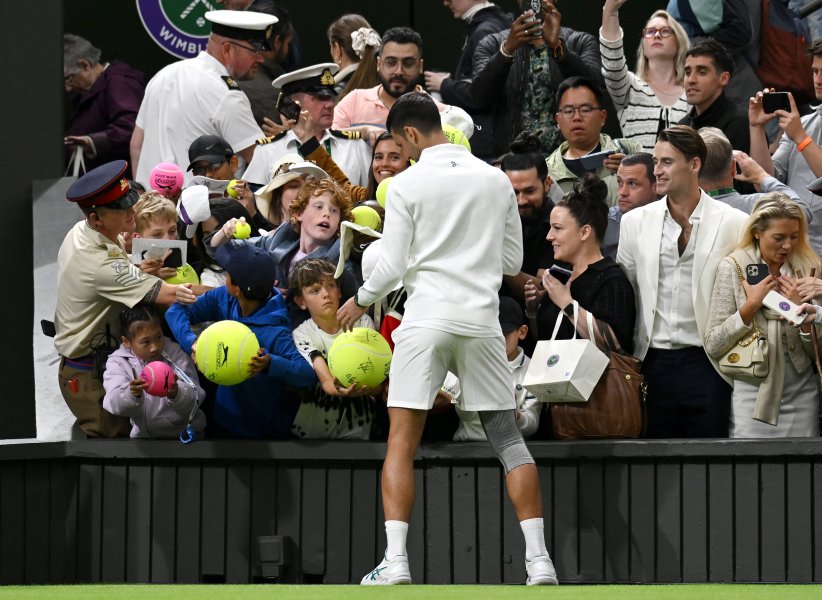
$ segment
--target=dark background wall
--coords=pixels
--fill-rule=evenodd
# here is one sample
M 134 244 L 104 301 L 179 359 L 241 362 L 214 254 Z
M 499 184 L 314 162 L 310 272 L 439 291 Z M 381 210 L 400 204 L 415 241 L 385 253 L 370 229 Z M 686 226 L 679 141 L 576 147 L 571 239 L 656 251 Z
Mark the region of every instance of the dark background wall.
M 280 0 L 279 4 L 288 10 L 301 38 L 305 65 L 330 61 L 325 31 L 331 22 L 344 13 L 361 13 L 380 34 L 394 25 L 409 25 L 420 32 L 425 44 L 425 59 L 427 69 L 451 71 L 455 67 L 463 42 L 463 23 L 454 18 L 439 0 L 345 0 L 321 0 L 312 2 Z M 119 58 L 142 70 L 150 77 L 160 68 L 176 59 L 156 45 L 144 30 L 134 0 L 71 0 L 65 3 L 65 31 L 81 35 L 103 50 L 103 59 Z M 561 0 L 558 4 L 563 16 L 562 24 L 597 35 L 601 20 L 601 8 L 604 0 Z M 621 15 L 627 39 L 638 40 L 639 31 L 648 15 L 658 8 L 665 8 L 666 0 L 634 0 L 623 7 Z M 519 11 L 516 0 L 497 0 L 497 4 L 516 15 Z M 628 42 L 626 49 L 631 65 L 636 44 Z

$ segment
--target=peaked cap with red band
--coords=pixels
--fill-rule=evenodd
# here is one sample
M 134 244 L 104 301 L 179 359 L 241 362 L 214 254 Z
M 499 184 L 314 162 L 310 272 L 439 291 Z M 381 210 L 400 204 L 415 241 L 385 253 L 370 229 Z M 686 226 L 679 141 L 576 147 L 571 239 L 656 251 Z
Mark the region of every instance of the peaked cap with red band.
M 119 210 L 124 210 L 134 205 L 139 200 L 139 195 L 136 190 L 132 190 L 125 176 L 129 164 L 123 160 L 117 160 L 102 165 L 88 172 L 79 178 L 68 188 L 66 195 L 67 200 L 75 202 L 82 208 L 105 208 Z

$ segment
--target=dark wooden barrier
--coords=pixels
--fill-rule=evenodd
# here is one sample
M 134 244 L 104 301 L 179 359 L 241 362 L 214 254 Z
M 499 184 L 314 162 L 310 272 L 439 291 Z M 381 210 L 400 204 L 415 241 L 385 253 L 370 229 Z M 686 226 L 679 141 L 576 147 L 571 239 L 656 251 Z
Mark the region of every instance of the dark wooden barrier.
M 384 444 L 348 442 L 268 442 L 202 441 L 186 446 L 176 442 L 122 440 L 0 445 L 0 584 L 99 582 L 220 582 L 291 581 L 335 583 L 357 582 L 374 565 L 385 544 L 378 485 Z M 539 466 L 549 546 L 562 582 L 819 582 L 822 578 L 822 440 L 725 441 L 529 443 Z M 518 583 L 524 580 L 522 535 L 506 496 L 500 467 L 484 443 L 426 445 L 419 452 L 416 468 L 417 497 L 408 541 L 413 579 L 420 583 Z M 288 559 L 278 579 L 268 579 L 259 559 L 259 537 L 281 536 Z

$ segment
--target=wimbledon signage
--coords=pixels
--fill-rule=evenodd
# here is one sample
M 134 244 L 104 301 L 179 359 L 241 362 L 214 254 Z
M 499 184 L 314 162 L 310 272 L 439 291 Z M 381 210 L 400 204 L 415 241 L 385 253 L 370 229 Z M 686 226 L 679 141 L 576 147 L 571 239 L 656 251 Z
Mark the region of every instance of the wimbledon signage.
M 216 5 L 215 0 L 136 0 L 138 12 L 146 30 L 155 42 L 166 51 L 179 58 L 191 58 L 206 48 L 207 40 L 211 30 L 210 24 L 204 17 L 205 12 L 222 8 Z

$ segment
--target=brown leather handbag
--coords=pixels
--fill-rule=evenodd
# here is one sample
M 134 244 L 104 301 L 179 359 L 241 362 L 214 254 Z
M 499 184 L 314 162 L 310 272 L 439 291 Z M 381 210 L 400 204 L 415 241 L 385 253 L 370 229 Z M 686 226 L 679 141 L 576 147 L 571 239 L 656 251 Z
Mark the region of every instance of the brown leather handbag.
M 554 403 L 550 404 L 553 431 L 556 437 L 563 440 L 588 439 L 637 439 L 644 434 L 646 422 L 645 400 L 646 396 L 646 385 L 641 370 L 641 360 L 623 352 L 610 327 L 606 327 L 603 336 L 606 348 L 601 350 L 609 357 L 610 361 L 586 403 Z

